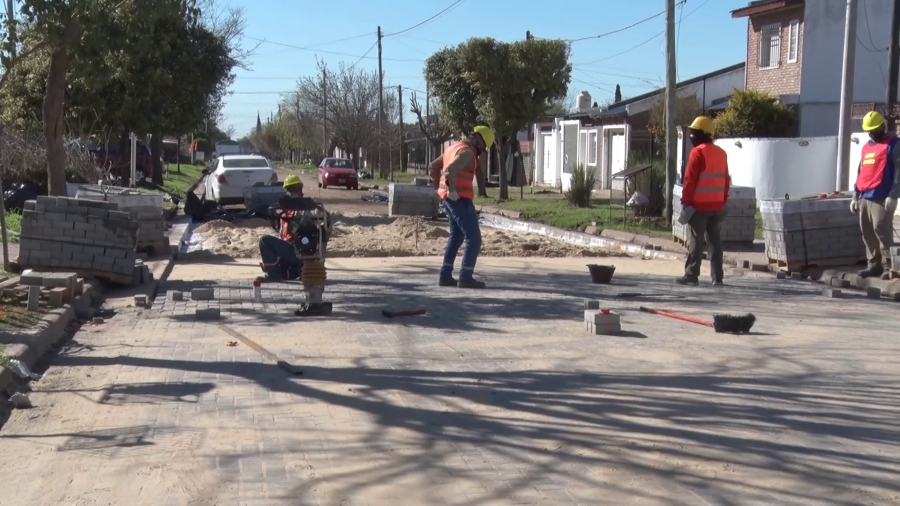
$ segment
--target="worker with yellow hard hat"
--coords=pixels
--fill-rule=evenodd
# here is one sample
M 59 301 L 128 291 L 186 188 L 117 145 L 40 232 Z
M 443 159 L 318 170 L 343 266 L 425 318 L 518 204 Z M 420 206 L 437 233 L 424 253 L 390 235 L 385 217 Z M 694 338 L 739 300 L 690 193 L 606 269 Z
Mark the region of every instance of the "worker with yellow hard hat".
M 698 116 L 687 129 L 692 146 L 685 172 L 681 202 L 683 209 L 679 221 L 688 227 L 687 247 L 688 251 L 685 263 L 685 274 L 676 280 L 679 284 L 695 286 L 699 284 L 699 277 L 703 260 L 704 242 L 708 241 L 712 286 L 723 286 L 724 269 L 721 236 L 721 226 L 728 213 L 725 210 L 730 188 L 730 179 L 726 151 L 713 143 L 715 125 L 713 120 L 705 116 Z
M 897 149 L 897 136 L 888 132 L 884 115 L 871 110 L 862 120 L 862 127 L 869 137 L 868 142 L 863 146 L 851 207 L 852 212 L 859 215 L 860 226 L 867 253 L 867 267 L 858 274 L 863 278 L 880 276 L 884 279 L 890 279 L 891 259 L 890 248 L 893 244 L 893 219 L 900 193 L 899 175 L 897 168 L 900 164 L 900 149 Z
M 484 288 L 486 283 L 474 279 L 473 275 L 475 266 L 481 247 L 481 236 L 478 215 L 473 202 L 474 197 L 473 182 L 477 168 L 478 157 L 494 144 L 495 134 L 488 126 L 478 125 L 461 141 L 451 146 L 430 165 L 433 180 L 449 222 L 449 233 L 439 280 L 439 287 L 456 286 L 462 288 Z M 458 281 L 453 278 L 454 263 L 459 249 L 464 241 L 465 245 Z
M 261 266 L 266 273 L 265 277 L 256 278 L 261 282 L 273 282 L 298 279 L 301 273 L 303 262 L 297 257 L 287 218 L 291 217 L 296 212 L 292 210 L 276 210 L 276 216 L 280 219 L 272 225 L 279 233 L 279 237 L 265 235 L 259 238 L 259 246 L 261 261 Z M 282 186 L 287 195 L 293 197 L 303 197 L 303 182 L 297 174 L 290 174 L 284 178 Z

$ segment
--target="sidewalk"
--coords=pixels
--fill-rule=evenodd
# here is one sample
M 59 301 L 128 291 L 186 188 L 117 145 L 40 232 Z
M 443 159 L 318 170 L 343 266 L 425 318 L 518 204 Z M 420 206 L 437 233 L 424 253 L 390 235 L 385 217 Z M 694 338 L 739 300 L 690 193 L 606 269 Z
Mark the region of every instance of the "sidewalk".
M 900 429 L 896 423 L 900 376 L 895 361 L 900 345 L 893 336 L 895 305 L 857 298 L 826 300 L 813 283 L 777 280 L 768 275 L 732 273 L 727 289 L 677 287 L 671 282 L 681 262 L 615 258 L 614 285 L 590 285 L 584 259 L 483 259 L 477 272 L 490 286 L 481 292 L 436 288 L 438 258 L 330 259 L 326 299 L 336 303 L 333 317 L 301 320 L 290 313 L 299 301 L 296 285 L 267 285 L 263 304 L 253 302 L 249 279 L 259 271 L 252 262 L 178 265 L 151 310 L 124 309 L 101 326 L 83 328 L 52 362 L 43 379 L 32 383 L 34 410 L 14 412 L 0 432 L 0 504 L 269 505 L 638 505 L 888 503 L 896 499 Z M 706 328 L 636 311 L 643 304 L 709 318 L 713 313 L 753 311 L 758 318 L 754 336 L 719 335 Z M 593 336 L 582 331 L 582 298 L 597 298 L 622 315 L 624 336 Z M 193 286 L 214 287 L 223 322 L 197 322 L 187 302 L 165 301 L 165 289 L 187 289 Z M 217 323 L 224 323 L 304 371 L 293 377 L 242 343 L 233 347 Z M 427 307 L 427 315 L 387 320 L 379 311 Z M 620 300 L 614 295 L 624 291 L 658 295 L 654 300 Z

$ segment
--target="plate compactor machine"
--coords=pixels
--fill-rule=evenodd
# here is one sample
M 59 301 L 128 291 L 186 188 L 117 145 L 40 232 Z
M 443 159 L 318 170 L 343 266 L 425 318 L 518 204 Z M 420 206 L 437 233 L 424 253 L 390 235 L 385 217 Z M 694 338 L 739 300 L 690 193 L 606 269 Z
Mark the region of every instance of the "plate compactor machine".
M 323 301 L 323 297 L 326 281 L 326 269 L 325 265 L 326 247 L 331 231 L 331 224 L 329 216 L 322 205 L 307 197 L 293 197 L 285 195 L 280 199 L 278 205 L 269 208 L 270 219 L 286 223 L 298 258 L 302 261 L 302 267 L 300 280 L 308 298 L 295 313 L 296 316 L 329 316 L 332 311 L 332 303 Z

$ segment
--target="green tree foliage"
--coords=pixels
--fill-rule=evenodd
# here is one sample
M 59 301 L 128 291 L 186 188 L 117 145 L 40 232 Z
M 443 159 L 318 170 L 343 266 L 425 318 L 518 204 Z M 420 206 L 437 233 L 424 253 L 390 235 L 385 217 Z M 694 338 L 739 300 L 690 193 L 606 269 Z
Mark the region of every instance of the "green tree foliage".
M 730 101 L 726 110 L 716 118 L 716 137 L 788 137 L 796 135 L 797 117 L 793 108 L 787 105 L 779 103 L 777 99 L 763 92 L 751 90 L 736 90 Z
M 504 145 L 514 139 L 515 133 L 545 115 L 549 104 L 565 96 L 571 79 L 570 48 L 566 42 L 557 40 L 529 40 L 510 43 L 501 42 L 491 38 L 473 38 L 453 48 L 446 48 L 434 54 L 426 60 L 425 76 L 445 110 L 449 121 L 461 132 L 470 131 L 476 123 L 484 122 L 495 131 L 497 142 Z M 508 185 L 505 177 L 500 177 L 500 199 L 508 199 Z M 500 149 L 500 167 L 504 167 L 508 149 Z

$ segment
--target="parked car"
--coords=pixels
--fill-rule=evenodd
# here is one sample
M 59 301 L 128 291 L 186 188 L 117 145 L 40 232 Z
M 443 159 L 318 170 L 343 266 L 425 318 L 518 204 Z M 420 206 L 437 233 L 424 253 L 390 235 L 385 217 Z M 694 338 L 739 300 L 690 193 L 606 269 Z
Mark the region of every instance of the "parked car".
M 345 187 L 349 190 L 359 190 L 358 172 L 351 161 L 347 159 L 337 158 L 324 158 L 318 167 L 318 186 L 326 190 L 328 186 L 341 186 Z
M 206 200 L 212 200 L 221 205 L 243 204 L 243 190 L 260 184 L 265 185 L 278 180 L 277 175 L 272 167 L 264 156 L 256 155 L 221 155 L 216 160 L 212 170 L 206 178 Z

